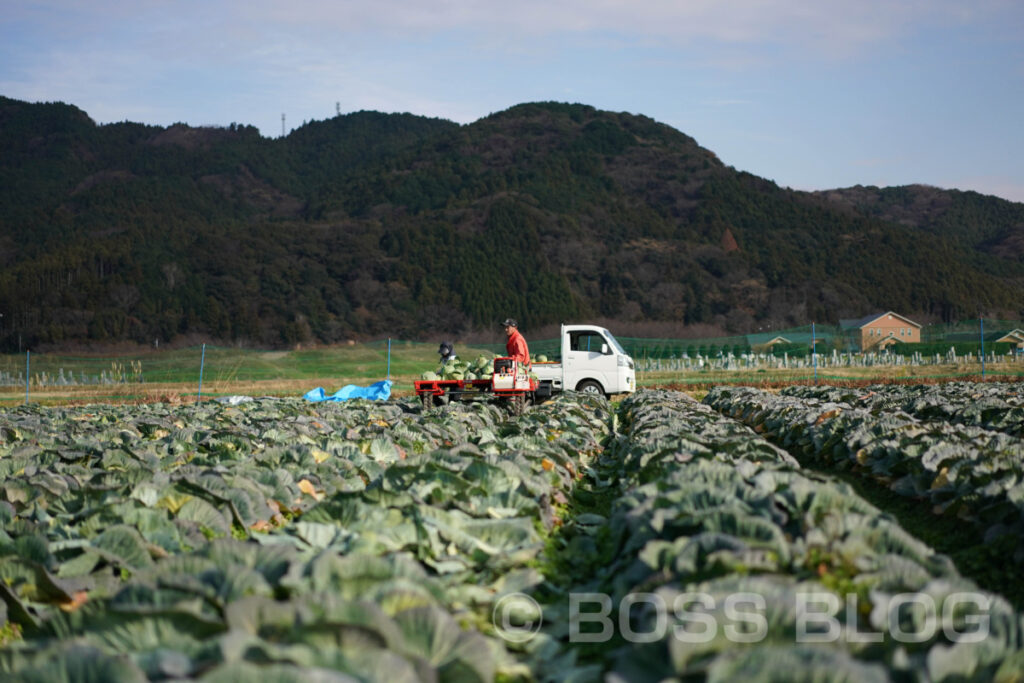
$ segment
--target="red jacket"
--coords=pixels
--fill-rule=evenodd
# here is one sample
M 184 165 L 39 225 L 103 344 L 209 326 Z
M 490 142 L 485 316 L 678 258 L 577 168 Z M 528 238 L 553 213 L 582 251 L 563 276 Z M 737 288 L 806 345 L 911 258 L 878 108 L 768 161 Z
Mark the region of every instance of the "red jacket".
M 517 329 L 513 329 L 512 333 L 507 340 L 506 347 L 507 355 L 517 361 L 528 365 L 530 362 L 528 347 L 525 339 Z

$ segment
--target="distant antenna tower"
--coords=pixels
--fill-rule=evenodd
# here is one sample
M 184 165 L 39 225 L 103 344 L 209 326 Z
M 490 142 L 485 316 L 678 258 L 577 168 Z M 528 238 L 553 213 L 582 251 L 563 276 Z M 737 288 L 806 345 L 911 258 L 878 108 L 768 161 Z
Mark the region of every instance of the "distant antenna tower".
M 340 117 L 340 102 L 336 102 L 336 115 L 339 115 Z
M 281 116 L 282 126 L 282 131 L 281 136 L 284 137 L 285 135 L 285 115 L 283 112 Z

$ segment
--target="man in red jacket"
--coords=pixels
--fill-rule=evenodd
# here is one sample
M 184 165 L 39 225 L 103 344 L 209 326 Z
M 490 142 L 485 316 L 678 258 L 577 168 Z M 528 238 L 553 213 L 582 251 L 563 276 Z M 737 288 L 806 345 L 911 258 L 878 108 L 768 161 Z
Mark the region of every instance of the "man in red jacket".
M 506 347 L 507 355 L 515 360 L 528 366 L 530 365 L 530 360 L 527 342 L 518 330 L 518 325 L 516 320 L 508 318 L 502 323 L 507 337 Z

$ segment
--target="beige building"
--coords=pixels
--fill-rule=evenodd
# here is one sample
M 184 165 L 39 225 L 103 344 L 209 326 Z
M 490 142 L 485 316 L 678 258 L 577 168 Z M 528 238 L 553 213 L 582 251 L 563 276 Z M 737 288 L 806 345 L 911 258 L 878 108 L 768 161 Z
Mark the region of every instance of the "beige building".
M 1019 350 L 1024 350 L 1024 330 L 1020 329 L 1015 329 L 1009 332 L 999 332 L 994 340 L 997 343 L 1009 343 Z
M 896 313 L 890 311 L 885 313 L 873 314 L 860 319 L 846 320 L 840 320 L 840 328 L 844 335 L 862 351 L 880 351 L 896 343 L 920 343 L 922 326 Z
M 781 344 L 792 344 L 791 340 L 784 336 L 774 333 L 763 333 L 751 334 L 746 336 L 747 342 L 751 349 L 755 353 L 763 353 L 770 352 L 774 346 Z

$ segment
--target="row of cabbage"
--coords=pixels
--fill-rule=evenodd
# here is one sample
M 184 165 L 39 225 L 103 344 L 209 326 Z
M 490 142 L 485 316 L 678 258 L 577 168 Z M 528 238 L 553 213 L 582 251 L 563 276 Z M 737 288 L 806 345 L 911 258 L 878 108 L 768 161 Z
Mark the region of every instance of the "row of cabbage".
M 979 427 L 918 418 L 888 406 L 865 407 L 851 396 L 824 392 L 822 398 L 774 394 L 748 387 L 729 388 L 718 387 L 707 394 L 705 402 L 723 413 L 740 420 L 773 439 L 805 463 L 820 463 L 853 469 L 866 474 L 898 494 L 923 501 L 937 514 L 946 514 L 973 521 L 987 541 L 1013 539 L 1014 561 L 1024 561 L 1024 438 Z
M 25 407 L 0 415 L 0 615 L 8 641 L 0 651 L 3 680 L 251 680 L 481 680 L 530 674 L 493 631 L 490 607 L 506 593 L 529 589 L 544 580 L 534 567 L 556 515 L 587 459 L 595 456 L 608 432 L 607 402 L 568 395 L 514 420 L 493 404 L 474 403 L 423 413 L 414 401 L 326 403 L 268 399 L 233 405 L 50 408 Z
M 620 490 L 604 524 L 576 525 L 579 538 L 591 538 L 603 528 L 609 532 L 606 545 L 577 543 L 577 552 L 590 548 L 598 567 L 588 581 L 565 589 L 561 600 L 550 600 L 544 616 L 550 634 L 599 644 L 593 656 L 614 681 L 706 680 L 833 681 L 889 681 L 1018 680 L 1024 668 L 1024 620 L 1000 596 L 983 592 L 958 574 L 951 562 L 908 533 L 842 482 L 801 470 L 792 457 L 745 426 L 679 393 L 642 391 L 624 401 L 618 415 L 622 432 L 597 462 L 595 486 Z M 981 613 L 960 602 L 963 595 L 973 595 L 987 622 L 983 633 L 972 627 Z M 585 595 L 586 610 L 569 594 Z
M 855 404 L 873 410 L 900 411 L 926 421 L 942 421 L 955 424 L 975 426 L 1024 438 L 1024 382 L 950 382 L 930 385 L 875 385 L 864 388 L 841 388 L 829 386 L 795 386 L 784 389 L 779 393 L 789 396 Z

